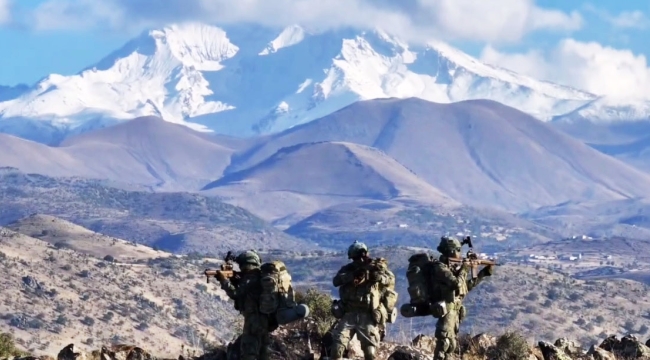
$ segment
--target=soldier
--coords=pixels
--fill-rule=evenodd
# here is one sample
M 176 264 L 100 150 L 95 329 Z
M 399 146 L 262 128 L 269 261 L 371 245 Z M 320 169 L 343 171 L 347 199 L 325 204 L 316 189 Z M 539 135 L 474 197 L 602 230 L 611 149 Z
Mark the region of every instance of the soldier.
M 343 315 L 332 331 L 331 359 L 342 359 L 351 338 L 356 334 L 361 344 L 365 360 L 371 360 L 375 359 L 376 350 L 380 342 L 379 328 L 386 322 L 386 311 L 382 303 L 382 288 L 389 285 L 395 276 L 382 266 L 377 266 L 376 261 L 368 257 L 368 249 L 365 244 L 356 241 L 348 248 L 348 258 L 354 261 L 342 267 L 333 280 L 333 285 L 339 288 L 340 303 Z
M 393 323 L 397 315 L 397 310 L 394 306 L 397 301 L 397 294 L 394 290 L 396 280 L 395 275 L 391 272 L 385 259 L 376 259 L 375 264 L 389 277 L 388 284 L 384 286 L 379 286 L 382 293 L 382 299 L 381 306 L 383 307 L 382 312 L 382 322 L 378 325 L 378 329 L 380 336 L 380 341 L 383 341 L 386 335 L 386 323 L 389 322 Z M 389 302 L 391 306 L 389 308 L 388 304 Z M 391 321 L 388 317 L 392 317 Z
M 461 244 L 457 239 L 450 237 L 442 237 L 437 249 L 442 254 L 439 259 L 434 265 L 433 272 L 434 282 L 438 284 L 444 303 L 437 311 L 441 311 L 444 315 L 437 320 L 435 333 L 436 343 L 434 360 L 450 360 L 452 353 L 457 350 L 457 339 L 460 323 L 466 317 L 466 310 L 462 302 L 467 293 L 480 283 L 484 278 L 493 274 L 493 265 L 488 265 L 479 272 L 476 279 L 467 280 L 467 274 L 470 267 L 467 261 L 463 261 L 459 269 L 449 261 L 450 258 L 461 259 Z
M 240 341 L 240 359 L 245 360 L 269 360 L 270 333 L 278 327 L 275 319 L 271 316 L 263 314 L 259 311 L 259 299 L 262 289 L 260 280 L 261 276 L 261 259 L 255 251 L 244 251 L 234 260 L 240 267 L 239 277 L 232 280 L 225 277 L 221 272 L 217 272 L 216 277 L 222 288 L 230 298 L 234 300 L 236 309 L 244 316 L 243 332 Z

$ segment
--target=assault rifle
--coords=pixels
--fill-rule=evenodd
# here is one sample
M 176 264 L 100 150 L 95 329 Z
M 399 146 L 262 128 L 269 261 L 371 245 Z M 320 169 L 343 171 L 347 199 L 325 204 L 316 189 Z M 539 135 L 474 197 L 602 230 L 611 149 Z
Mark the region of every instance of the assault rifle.
M 478 259 L 477 255 L 473 250 L 473 244 L 469 235 L 462 240 L 461 245 L 468 245 L 469 249 L 466 255 L 466 258 L 449 258 L 449 262 L 453 263 L 457 265 L 462 265 L 463 262 L 468 263 L 470 267 L 470 275 L 472 279 L 477 278 L 478 274 L 478 266 L 482 265 L 501 266 L 497 263 L 495 261 L 483 259 Z
M 206 282 L 209 283 L 209 279 L 212 275 L 212 277 L 216 277 L 217 273 L 221 273 L 225 277 L 229 279 L 238 277 L 238 273 L 234 271 L 234 261 L 236 258 L 232 253 L 232 251 L 228 251 L 228 252 L 224 259 L 224 263 L 220 265 L 220 270 L 212 269 L 207 269 L 203 272 L 206 277 Z

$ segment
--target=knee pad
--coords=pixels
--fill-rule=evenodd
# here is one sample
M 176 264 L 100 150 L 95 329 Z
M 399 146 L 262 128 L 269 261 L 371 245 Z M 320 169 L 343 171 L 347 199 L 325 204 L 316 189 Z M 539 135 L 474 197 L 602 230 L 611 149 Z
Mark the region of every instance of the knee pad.
M 375 347 L 371 345 L 372 346 L 368 346 L 363 349 L 364 355 L 364 360 L 374 360 L 375 358 L 376 353 L 376 349 Z

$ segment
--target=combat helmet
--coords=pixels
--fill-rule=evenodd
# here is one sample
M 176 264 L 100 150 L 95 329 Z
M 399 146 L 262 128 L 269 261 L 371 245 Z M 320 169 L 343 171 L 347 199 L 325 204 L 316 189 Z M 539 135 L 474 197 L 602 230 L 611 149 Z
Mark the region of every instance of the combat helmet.
M 348 249 L 348 258 L 350 259 L 359 257 L 368 252 L 368 250 L 367 246 L 363 243 L 362 243 L 357 240 L 355 240 L 355 241 Z
M 447 236 L 442 236 L 439 244 L 436 250 L 445 255 L 449 255 L 454 252 L 460 252 L 462 247 L 460 241 L 453 237 Z
M 261 260 L 258 254 L 253 250 L 248 250 L 238 255 L 235 261 L 239 266 L 242 271 L 261 267 Z

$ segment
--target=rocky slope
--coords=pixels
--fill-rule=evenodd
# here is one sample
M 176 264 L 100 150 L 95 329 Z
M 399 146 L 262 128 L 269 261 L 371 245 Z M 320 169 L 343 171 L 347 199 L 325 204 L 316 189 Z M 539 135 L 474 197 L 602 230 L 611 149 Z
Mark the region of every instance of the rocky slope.
M 215 252 L 252 247 L 263 249 L 278 249 L 296 247 L 311 249 L 317 247 L 311 243 L 294 237 L 274 228 L 260 218 L 241 208 L 225 203 L 214 197 L 207 197 L 189 193 L 151 192 L 141 188 L 125 189 L 109 182 L 74 178 L 55 178 L 18 172 L 13 169 L 0 169 L 0 193 L 3 205 L 0 209 L 0 224 L 5 225 L 35 213 L 53 215 L 100 233 L 177 253 L 202 252 Z

